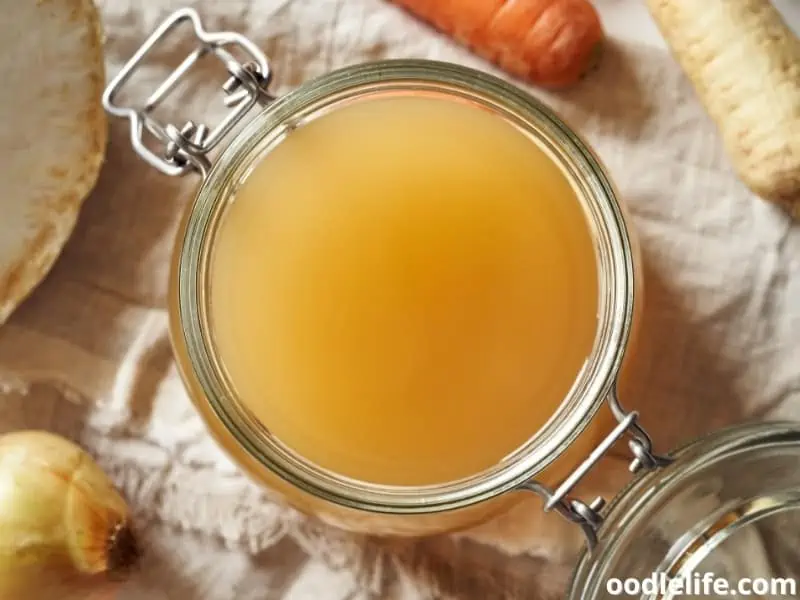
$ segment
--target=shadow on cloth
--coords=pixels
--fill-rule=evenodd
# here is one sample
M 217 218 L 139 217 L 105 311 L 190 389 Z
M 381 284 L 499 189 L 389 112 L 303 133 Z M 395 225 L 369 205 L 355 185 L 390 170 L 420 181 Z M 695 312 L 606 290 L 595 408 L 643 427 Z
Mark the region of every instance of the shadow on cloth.
M 644 245 L 643 260 L 644 295 L 641 328 L 634 350 L 628 355 L 620 385 L 620 397 L 626 409 L 640 411 L 640 421 L 653 438 L 656 452 L 666 453 L 697 437 L 726 426 L 740 422 L 745 418 L 744 399 L 739 397 L 733 384 L 739 365 L 727 358 L 719 351 L 721 330 L 712 322 L 703 322 L 693 317 L 688 297 L 666 278 L 665 272 Z

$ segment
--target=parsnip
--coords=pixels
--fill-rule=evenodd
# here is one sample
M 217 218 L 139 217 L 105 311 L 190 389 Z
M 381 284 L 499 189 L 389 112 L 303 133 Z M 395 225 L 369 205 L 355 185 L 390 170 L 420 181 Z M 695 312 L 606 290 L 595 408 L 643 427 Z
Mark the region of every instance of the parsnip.
M 647 0 L 651 12 L 674 55 L 692 82 L 700 99 L 720 131 L 728 154 L 741 179 L 757 194 L 765 199 L 785 205 L 795 217 L 800 218 L 800 42 L 771 3 L 767 0 Z

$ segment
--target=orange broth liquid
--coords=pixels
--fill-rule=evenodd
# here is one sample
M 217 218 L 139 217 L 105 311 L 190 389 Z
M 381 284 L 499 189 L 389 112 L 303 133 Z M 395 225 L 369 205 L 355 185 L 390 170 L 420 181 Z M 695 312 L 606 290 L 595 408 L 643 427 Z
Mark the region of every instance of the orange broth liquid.
M 241 186 L 223 218 L 212 255 L 210 316 L 218 353 L 241 400 L 276 437 L 305 458 L 340 475 L 374 483 L 400 485 L 442 484 L 491 468 L 530 439 L 562 403 L 592 349 L 597 328 L 598 276 L 592 236 L 581 203 L 560 168 L 526 135 L 499 116 L 465 103 L 433 97 L 401 95 L 362 100 L 335 110 L 297 128 L 264 157 Z M 588 453 L 596 440 L 583 435 L 574 451 Z

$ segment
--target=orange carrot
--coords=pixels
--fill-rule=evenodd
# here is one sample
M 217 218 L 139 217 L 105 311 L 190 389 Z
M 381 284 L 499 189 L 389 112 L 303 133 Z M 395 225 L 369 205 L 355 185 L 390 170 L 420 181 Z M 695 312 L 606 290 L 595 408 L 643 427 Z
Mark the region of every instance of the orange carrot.
M 509 73 L 546 87 L 564 87 L 576 82 L 589 70 L 596 60 L 604 36 L 599 16 L 589 0 L 392 0 L 397 4 L 455 39 L 482 57 L 493 62 Z

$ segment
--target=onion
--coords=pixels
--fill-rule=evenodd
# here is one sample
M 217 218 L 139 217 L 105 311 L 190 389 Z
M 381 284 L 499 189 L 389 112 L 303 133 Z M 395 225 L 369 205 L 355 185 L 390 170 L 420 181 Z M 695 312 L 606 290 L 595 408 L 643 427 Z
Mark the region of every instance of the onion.
M 50 433 L 30 431 L 10 433 L 0 437 L 0 597 L 4 600 L 98 600 L 113 597 L 115 590 L 138 558 L 138 550 L 130 527 L 128 506 L 99 467 L 87 453 L 71 442 Z

